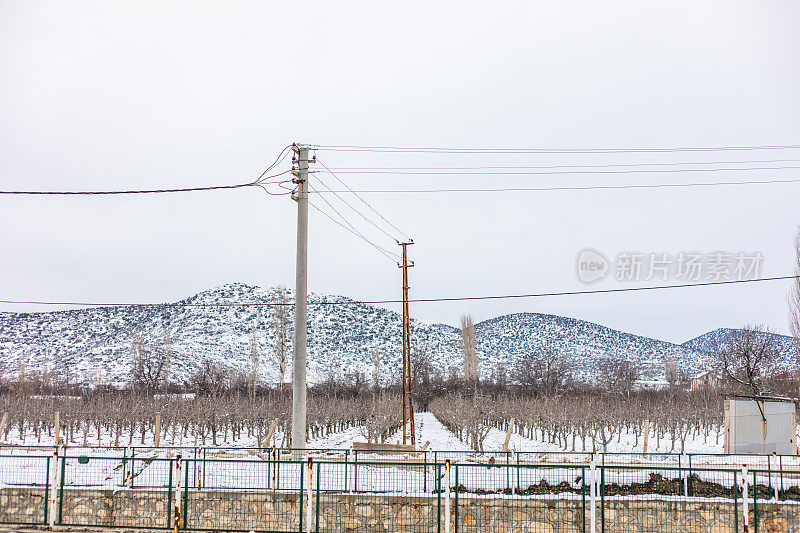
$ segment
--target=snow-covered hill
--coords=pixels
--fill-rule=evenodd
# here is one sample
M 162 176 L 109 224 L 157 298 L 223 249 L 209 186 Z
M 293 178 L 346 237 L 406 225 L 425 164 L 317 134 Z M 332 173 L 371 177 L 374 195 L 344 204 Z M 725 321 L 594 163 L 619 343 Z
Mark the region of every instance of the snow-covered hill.
M 697 351 L 709 353 L 713 352 L 716 346 L 724 346 L 727 339 L 733 334 L 742 330 L 738 329 L 724 328 L 719 328 L 692 339 L 683 343 L 682 346 Z M 789 336 L 772 333 L 778 345 L 780 352 L 780 364 L 786 366 L 793 366 L 795 363 L 795 342 L 793 338 Z
M 250 366 L 250 334 L 252 323 L 256 324 L 260 350 L 260 373 L 265 381 L 277 381 L 277 366 L 273 360 L 273 312 L 269 306 L 221 306 L 216 304 L 245 302 L 270 303 L 276 290 L 236 283 L 205 291 L 175 304 L 144 307 L 126 306 L 39 313 L 0 313 L 0 362 L 5 363 L 7 372 L 16 371 L 20 361 L 25 361 L 27 368 L 41 370 L 47 367 L 63 375 L 68 373 L 71 381 L 126 382 L 129 374 L 131 334 L 139 329 L 154 342 L 159 342 L 169 329 L 172 337 L 172 380 L 182 382 L 208 357 L 233 369 L 248 370 Z M 575 360 L 574 368 L 579 375 L 591 378 L 601 358 L 611 356 L 623 357 L 641 364 L 647 373 L 663 374 L 663 357 L 669 353 L 690 371 L 704 367 L 707 354 L 690 348 L 625 333 L 580 320 L 544 314 L 523 313 L 499 317 L 476 324 L 482 374 L 486 376 L 499 360 L 511 368 L 516 355 L 547 348 L 558 349 Z M 380 351 L 382 380 L 387 381 L 397 375 L 400 362 L 401 317 L 396 313 L 376 306 L 354 303 L 350 305 L 309 305 L 309 380 L 320 380 L 333 371 L 361 370 L 371 376 L 372 354 L 376 348 Z M 456 328 L 440 324 L 431 325 L 412 320 L 412 340 L 415 345 L 426 347 L 434 365 L 444 371 L 461 363 L 459 334 Z M 343 297 L 311 294 L 310 303 L 348 299 Z
M 552 348 L 568 356 L 574 363 L 572 368 L 577 375 L 589 379 L 593 377 L 600 361 L 608 357 L 620 357 L 636 363 L 644 375 L 663 377 L 665 355 L 670 354 L 680 366 L 691 372 L 706 367 L 707 357 L 695 350 L 663 341 L 622 332 L 597 324 L 572 318 L 536 313 L 520 313 L 507 315 L 484 321 L 476 325 L 476 334 L 480 349 L 489 357 L 483 357 L 486 361 L 504 357 L 508 365 L 513 364 L 514 356 Z

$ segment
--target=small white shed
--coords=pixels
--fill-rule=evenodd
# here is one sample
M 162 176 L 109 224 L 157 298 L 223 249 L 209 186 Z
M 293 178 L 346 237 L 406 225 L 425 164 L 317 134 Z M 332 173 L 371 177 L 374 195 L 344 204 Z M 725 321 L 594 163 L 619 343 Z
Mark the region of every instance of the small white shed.
M 725 434 L 724 453 L 755 454 L 797 454 L 795 399 L 763 396 L 730 396 L 724 401 L 724 414 Z

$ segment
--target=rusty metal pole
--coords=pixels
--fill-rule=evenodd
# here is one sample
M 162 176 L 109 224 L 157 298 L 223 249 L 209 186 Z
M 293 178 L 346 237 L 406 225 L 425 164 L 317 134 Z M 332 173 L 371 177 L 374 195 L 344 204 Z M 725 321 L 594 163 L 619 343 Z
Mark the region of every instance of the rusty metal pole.
M 414 263 L 409 263 L 407 256 L 407 246 L 414 243 L 412 239 L 408 242 L 398 243 L 402 249 L 402 264 L 397 265 L 402 269 L 403 279 L 403 306 L 402 310 L 403 316 L 402 350 L 403 390 L 403 445 L 410 439 L 410 445 L 415 445 L 414 415 L 413 410 L 411 364 L 410 349 L 409 287 L 408 280 L 408 268 L 413 267 Z
M 179 533 L 179 530 L 182 525 L 181 506 L 181 479 L 182 459 L 182 455 L 179 451 L 176 458 L 176 486 L 173 507 L 174 524 L 173 525 L 173 533 Z

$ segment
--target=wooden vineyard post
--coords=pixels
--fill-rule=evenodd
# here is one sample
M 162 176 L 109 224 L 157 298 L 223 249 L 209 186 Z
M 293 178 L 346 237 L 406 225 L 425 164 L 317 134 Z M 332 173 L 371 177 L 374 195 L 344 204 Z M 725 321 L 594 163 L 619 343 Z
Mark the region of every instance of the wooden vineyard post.
M 643 451 L 643 456 L 647 455 L 648 442 L 649 428 L 649 419 L 645 420 L 644 430 Z

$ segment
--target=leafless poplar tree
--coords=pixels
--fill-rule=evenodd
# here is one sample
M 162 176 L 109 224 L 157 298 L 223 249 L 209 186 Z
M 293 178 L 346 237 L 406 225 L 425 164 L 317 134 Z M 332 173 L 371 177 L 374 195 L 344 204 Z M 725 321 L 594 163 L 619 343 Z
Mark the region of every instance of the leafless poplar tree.
M 259 355 L 257 334 L 256 327 L 256 321 L 254 320 L 251 327 L 250 344 L 251 371 L 250 382 L 250 393 L 251 397 L 255 397 L 259 378 Z
M 169 373 L 171 352 L 171 336 L 169 332 L 165 333 L 164 346 L 153 345 L 146 340 L 144 334 L 140 331 L 136 331 L 132 334 L 131 343 L 131 379 L 133 387 L 149 394 L 154 392 L 167 382 Z
M 795 342 L 796 361 L 800 364 L 800 228 L 795 238 L 794 244 L 795 258 L 795 275 L 797 276 L 792 283 L 792 287 L 789 298 L 790 316 L 790 330 Z
M 461 342 L 463 358 L 463 371 L 465 383 L 476 383 L 478 376 L 478 358 L 474 324 L 473 319 L 471 315 L 461 315 Z
M 278 366 L 280 383 L 284 383 L 287 364 L 287 359 L 288 349 L 287 345 L 289 318 L 289 304 L 287 289 L 283 286 L 278 286 L 275 293 L 273 311 L 273 324 L 275 336 L 274 354 L 274 358 Z
M 666 354 L 664 363 L 665 367 L 665 376 L 666 380 L 673 388 L 677 385 L 680 380 L 680 376 L 677 364 L 671 354 Z
M 747 326 L 741 330 L 731 333 L 725 340 L 715 344 L 714 351 L 716 355 L 718 368 L 722 376 L 731 383 L 738 386 L 755 395 L 759 395 L 767 391 L 770 387 L 770 380 L 774 375 L 780 356 L 780 349 L 776 337 L 767 329 L 757 326 Z
M 373 390 L 373 395 L 376 395 L 380 388 L 379 378 L 380 362 L 380 353 L 379 348 L 375 347 L 372 357 L 373 367 L 373 374 L 372 378 Z

